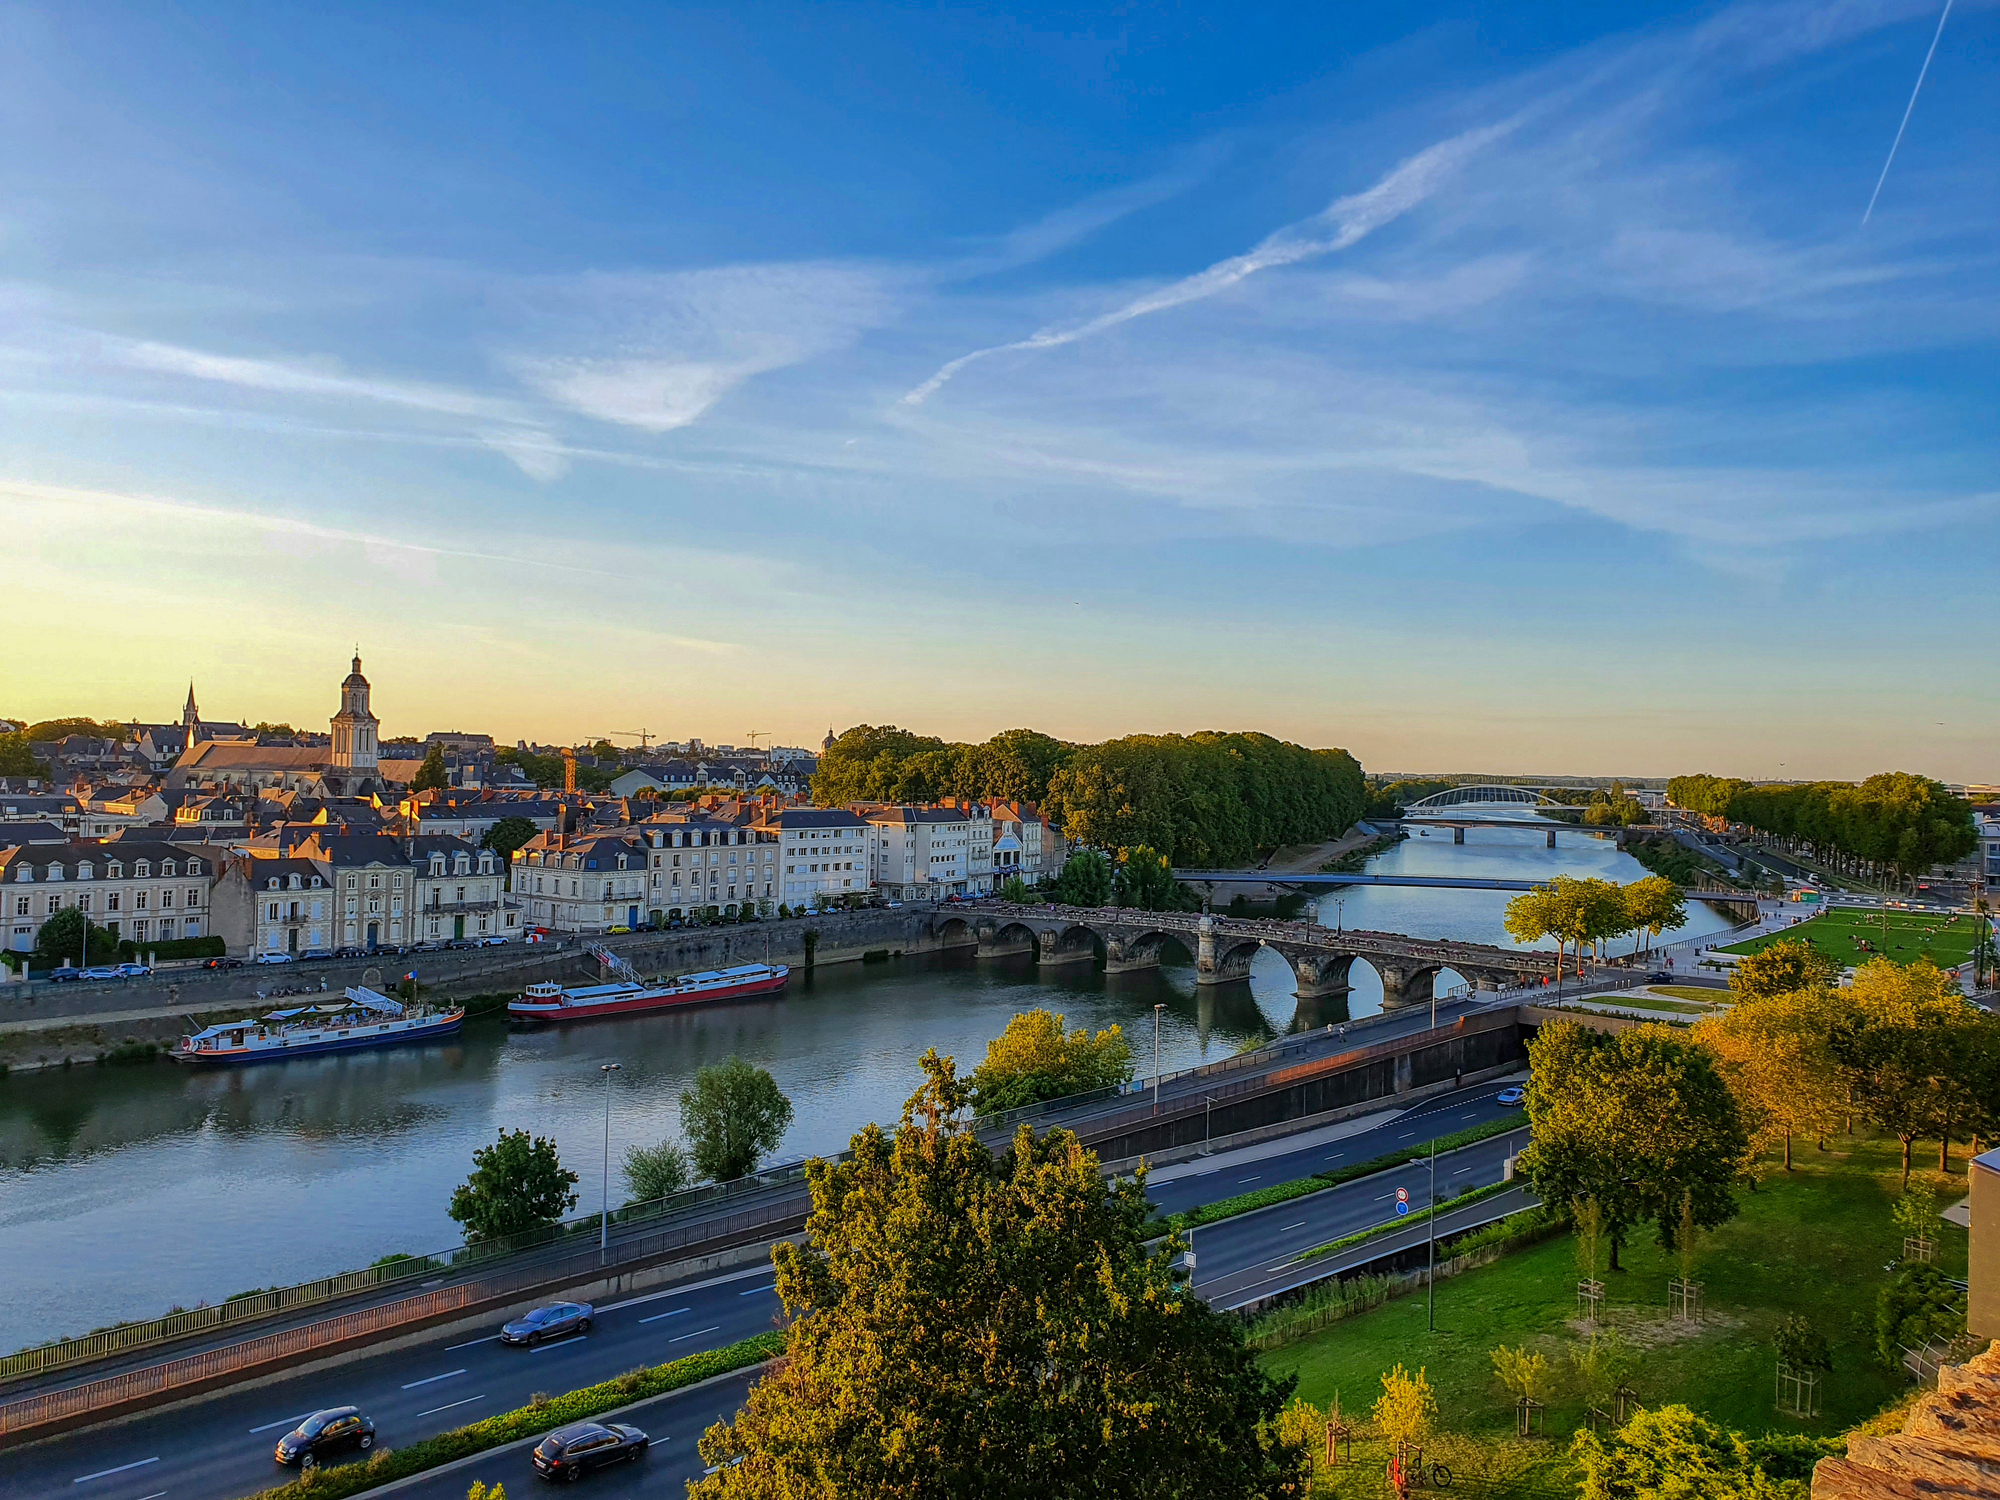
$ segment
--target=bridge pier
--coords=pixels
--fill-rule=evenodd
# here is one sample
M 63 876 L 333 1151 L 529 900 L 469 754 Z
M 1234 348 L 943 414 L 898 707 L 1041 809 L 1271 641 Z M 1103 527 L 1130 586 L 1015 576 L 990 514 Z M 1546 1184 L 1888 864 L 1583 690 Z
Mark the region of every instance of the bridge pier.
M 1301 1002 L 1331 996 L 1346 996 L 1351 988 L 1350 971 L 1354 956 L 1312 949 L 1292 949 L 1280 946 L 1278 950 L 1290 962 L 1295 978 L 1295 995 Z
M 1383 990 L 1383 1008 L 1385 1012 L 1415 1005 L 1429 1005 L 1435 993 L 1435 983 L 1442 966 L 1422 963 L 1398 964 L 1391 960 L 1375 958 L 1373 962 L 1381 977 Z
M 1454 826 L 1453 831 L 1453 841 L 1455 845 L 1463 845 L 1466 841 L 1466 829 L 1462 826 Z
M 1104 972 L 1108 975 L 1141 971 L 1160 968 L 1160 946 L 1158 942 L 1148 943 L 1117 934 L 1107 934 L 1104 939 L 1106 952 Z
M 1551 849 L 1556 847 L 1556 831 L 1553 827 L 1547 831 L 1546 838 L 1546 846 Z
M 1062 931 L 1050 930 L 1038 934 L 1037 963 L 1042 966 L 1054 966 L 1094 962 L 1095 956 L 1094 946 L 1089 941 L 1079 945 L 1073 942 L 1066 944 L 1063 939 L 1068 935 Z

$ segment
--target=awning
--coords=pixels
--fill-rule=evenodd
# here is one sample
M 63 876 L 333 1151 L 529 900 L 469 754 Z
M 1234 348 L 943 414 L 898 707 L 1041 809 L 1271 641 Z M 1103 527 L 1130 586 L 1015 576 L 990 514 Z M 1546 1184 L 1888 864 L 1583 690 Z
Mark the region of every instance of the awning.
M 286 1020 L 309 1012 L 313 1007 L 300 1007 L 276 1010 L 267 1014 L 265 1018 L 268 1022 L 274 1020 L 279 1021 Z
M 254 1029 L 260 1024 L 254 1019 L 245 1019 L 239 1021 L 211 1026 L 200 1032 L 193 1034 L 190 1040 L 198 1041 L 219 1036 L 230 1032 Z

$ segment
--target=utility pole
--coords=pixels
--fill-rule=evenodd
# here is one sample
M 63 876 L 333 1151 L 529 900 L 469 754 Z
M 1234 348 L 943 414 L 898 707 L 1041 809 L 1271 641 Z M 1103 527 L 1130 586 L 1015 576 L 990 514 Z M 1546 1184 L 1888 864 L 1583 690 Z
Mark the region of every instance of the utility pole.
M 1158 1114 L 1160 1099 L 1160 1052 L 1161 1020 L 1165 1003 L 1155 1003 L 1155 1075 L 1153 1113 Z
M 609 1124 L 611 1093 L 611 1074 L 621 1067 L 616 1062 L 600 1065 L 606 1085 L 605 1099 L 603 1165 L 604 1172 L 601 1203 L 600 1254 L 600 1266 L 608 1261 L 608 1197 L 609 1175 Z
M 1435 1191 L 1436 1138 L 1434 1134 L 1431 1141 L 1428 1228 L 1427 1273 L 1427 1319 L 1429 1331 L 1435 1332 L 1435 1297 L 1434 1292 L 1435 1270 L 1435 1212 L 1437 1203 Z

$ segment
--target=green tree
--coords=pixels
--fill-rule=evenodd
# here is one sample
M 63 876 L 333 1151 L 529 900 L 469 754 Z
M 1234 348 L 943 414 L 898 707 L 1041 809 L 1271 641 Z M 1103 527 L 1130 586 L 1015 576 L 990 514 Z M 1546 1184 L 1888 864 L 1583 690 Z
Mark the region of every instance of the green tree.
M 512 855 L 537 835 L 538 829 L 530 819 L 517 815 L 511 815 L 500 819 L 481 836 L 481 847 L 494 851 L 501 859 L 511 888 Z
M 1109 903 L 1112 891 L 1113 874 L 1110 862 L 1104 855 L 1094 850 L 1079 850 L 1068 858 L 1054 885 L 1053 894 L 1056 900 L 1064 904 L 1085 907 L 1101 907 Z
M 1849 1098 L 1850 1081 L 1832 1047 L 1831 1039 L 1850 1011 L 1846 991 L 1819 987 L 1745 996 L 1725 1010 L 1696 1022 L 1694 1039 L 1711 1050 L 1732 1091 L 1758 1154 L 1782 1143 L 1784 1170 L 1793 1170 L 1793 1137 L 1803 1133 L 1823 1140 L 1837 1128 Z
M 680 1192 L 690 1185 L 693 1175 L 687 1152 L 675 1142 L 666 1141 L 651 1147 L 634 1144 L 628 1147 L 624 1160 L 624 1170 L 631 1202 L 651 1202 Z
M 1800 1371 L 1810 1370 L 1831 1371 L 1833 1367 L 1830 1347 L 1825 1337 L 1804 1317 L 1793 1313 L 1787 1317 L 1774 1339 L 1774 1350 L 1778 1359 Z
M 600 739 L 590 747 L 590 752 L 597 760 L 617 762 L 620 758 L 617 749 L 608 740 Z
M 1040 1009 L 1014 1015 L 1000 1037 L 990 1042 L 983 1062 L 969 1077 L 971 1096 L 982 1114 L 1130 1082 L 1134 1070 L 1130 1045 L 1116 1024 L 1093 1036 L 1086 1027 L 1064 1034 L 1064 1015 Z
M 1740 958 L 1729 976 L 1729 987 L 1738 1000 L 1789 994 L 1832 986 L 1841 968 L 1803 939 L 1784 939 Z
M 469 1242 L 502 1237 L 555 1223 L 575 1207 L 577 1174 L 562 1167 L 555 1143 L 522 1130 L 499 1131 L 494 1145 L 474 1149 L 474 1169 L 466 1181 L 453 1191 L 448 1213 L 463 1229 Z
M 851 1161 L 808 1164 L 813 1205 L 804 1243 L 774 1247 L 778 1290 L 790 1320 L 785 1357 L 752 1389 L 735 1419 L 710 1427 L 699 1447 L 712 1472 L 689 1489 L 704 1500 L 943 1500 L 968 1495 L 1048 1500 L 1272 1497 L 1300 1492 L 1307 1455 L 1275 1431 L 1292 1384 L 1262 1372 L 1233 1320 L 1212 1311 L 1176 1277 L 1177 1236 L 1153 1248 L 1143 1181 L 1106 1184 L 1097 1158 L 1067 1130 L 1017 1132 L 1011 1152 L 997 1157 L 964 1122 L 968 1086 L 932 1051 L 923 1058 L 926 1079 L 892 1134 L 873 1124 L 854 1137 Z
M 1434 1428 L 1438 1415 L 1437 1403 L 1423 1366 L 1412 1376 L 1400 1362 L 1379 1377 L 1383 1390 L 1370 1412 L 1373 1420 L 1388 1444 L 1421 1443 Z
M 1506 931 L 1519 942 L 1530 943 L 1551 935 L 1559 941 L 1559 970 L 1566 952 L 1573 946 L 1577 954 L 1577 974 L 1581 977 L 1584 948 L 1598 940 L 1629 929 L 1623 892 L 1614 883 L 1598 879 L 1557 875 L 1552 881 L 1510 899 L 1503 921 Z
M 433 743 L 410 784 L 413 792 L 442 789 L 449 785 L 449 775 L 444 761 L 442 745 Z
M 1896 1137 L 1902 1148 L 1902 1183 L 1908 1186 L 1914 1140 L 1934 1135 L 1947 1142 L 1955 1124 L 1970 1120 L 1979 1101 L 1967 1099 L 1961 1069 L 1964 1058 L 1998 1024 L 1973 1009 L 1950 979 L 1924 960 L 1906 967 L 1880 957 L 1863 966 L 1844 993 L 1849 1008 L 1829 1039 L 1835 1056 L 1845 1069 L 1855 1101 L 1877 1127 Z
M 1520 1160 L 1544 1203 L 1567 1212 L 1593 1197 L 1602 1208 L 1612 1270 L 1618 1270 L 1618 1251 L 1637 1225 L 1652 1221 L 1662 1247 L 1673 1248 L 1685 1198 L 1691 1201 L 1694 1221 L 1703 1229 L 1713 1229 L 1736 1214 L 1733 1184 L 1747 1159 L 1749 1141 L 1735 1101 L 1707 1050 L 1658 1028 L 1640 1026 L 1611 1036 L 1565 1020 L 1544 1025 L 1528 1049 L 1532 1072 L 1525 1102 L 1535 1138 Z
M 734 1055 L 723 1063 L 702 1067 L 680 1101 L 681 1122 L 697 1170 L 714 1182 L 727 1182 L 748 1174 L 782 1139 L 793 1118 L 793 1107 L 770 1073 Z
M 88 921 L 86 914 L 74 907 L 67 907 L 47 919 L 37 931 L 35 945 L 36 956 L 45 966 L 60 967 L 64 961 L 78 967 L 117 961 L 118 943 L 108 930 Z M 88 954 L 82 950 L 87 941 Z
M 1778 1500 L 1783 1491 L 1764 1477 L 1741 1437 L 1680 1404 L 1640 1411 L 1615 1433 L 1603 1438 L 1590 1429 L 1577 1432 L 1571 1453 L 1583 1475 L 1578 1493 L 1582 1500 L 1768 1500 Z
M 1034 891 L 1020 876 L 1011 876 L 1004 882 L 999 893 L 1001 899 L 1016 904 L 1026 904 L 1034 901 Z
M 1674 881 L 1654 874 L 1622 887 L 1622 898 L 1630 931 L 1647 936 L 1648 945 L 1663 932 L 1680 927 L 1686 921 L 1686 901 L 1681 889 Z M 1635 936 L 1635 951 L 1639 945 Z
M 1151 848 L 1142 845 L 1123 851 L 1114 874 L 1114 896 L 1119 906 L 1148 911 L 1174 910 L 1179 906 L 1180 888 L 1167 859 Z
M 1960 1292 L 1941 1268 L 1932 1263 L 1912 1260 L 1901 1264 L 1892 1278 L 1878 1292 L 1876 1315 L 1876 1344 L 1878 1356 L 1887 1367 L 1897 1368 L 1904 1350 L 1917 1350 L 1936 1340 L 1949 1340 L 1964 1332 L 1966 1308 Z
M 32 744 L 25 732 L 0 735 L 0 776 L 47 778 L 50 774 L 50 767 L 33 755 Z

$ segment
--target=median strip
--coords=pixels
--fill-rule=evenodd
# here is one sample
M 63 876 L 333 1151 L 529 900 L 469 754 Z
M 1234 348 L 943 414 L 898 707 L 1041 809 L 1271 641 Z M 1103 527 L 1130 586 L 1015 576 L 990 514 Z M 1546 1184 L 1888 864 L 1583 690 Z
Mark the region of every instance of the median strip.
M 396 1450 L 378 1449 L 369 1461 L 318 1470 L 309 1477 L 259 1492 L 253 1500 L 336 1500 L 427 1471 L 719 1376 L 765 1363 L 783 1352 L 786 1334 L 774 1330 L 720 1349 L 690 1355 L 663 1365 L 638 1369 L 615 1379 L 479 1421 Z
M 1510 1189 L 1517 1184 L 1505 1181 L 1471 1189 L 1454 1197 L 1440 1200 L 1433 1210 L 1419 1211 L 1385 1221 L 1332 1242 L 1306 1250 L 1291 1259 L 1294 1264 L 1334 1254 L 1359 1245 L 1374 1237 L 1426 1222 L 1430 1214 L 1445 1214 Z

